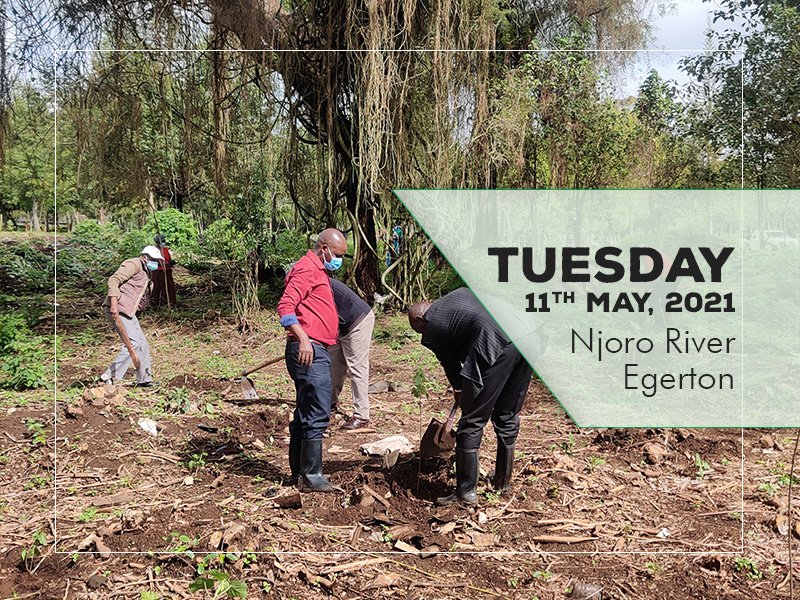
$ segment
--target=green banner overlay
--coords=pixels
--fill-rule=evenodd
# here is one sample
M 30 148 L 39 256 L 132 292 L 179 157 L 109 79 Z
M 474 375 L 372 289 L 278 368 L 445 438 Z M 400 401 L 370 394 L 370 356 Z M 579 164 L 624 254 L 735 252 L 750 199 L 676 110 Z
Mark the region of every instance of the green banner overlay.
M 396 195 L 518 348 L 577 424 L 585 427 L 800 427 L 800 242 L 800 191 L 632 190 L 601 191 L 475 190 L 395 190 Z

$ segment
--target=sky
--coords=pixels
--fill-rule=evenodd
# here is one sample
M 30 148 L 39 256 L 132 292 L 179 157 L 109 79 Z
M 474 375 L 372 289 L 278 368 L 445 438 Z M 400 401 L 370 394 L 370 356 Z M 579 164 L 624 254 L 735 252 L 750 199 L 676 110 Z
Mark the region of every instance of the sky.
M 654 39 L 650 47 L 653 51 L 643 52 L 638 56 L 636 64 L 619 86 L 618 93 L 619 97 L 633 96 L 651 68 L 655 68 L 664 79 L 675 80 L 679 85 L 688 81 L 687 76 L 678 69 L 678 63 L 680 59 L 703 50 L 705 46 L 705 33 L 711 27 L 719 31 L 730 28 L 734 25 L 729 22 L 712 23 L 712 13 L 720 8 L 718 1 L 704 2 L 700 0 L 675 0 L 674 7 L 668 14 L 658 18 L 652 23 Z

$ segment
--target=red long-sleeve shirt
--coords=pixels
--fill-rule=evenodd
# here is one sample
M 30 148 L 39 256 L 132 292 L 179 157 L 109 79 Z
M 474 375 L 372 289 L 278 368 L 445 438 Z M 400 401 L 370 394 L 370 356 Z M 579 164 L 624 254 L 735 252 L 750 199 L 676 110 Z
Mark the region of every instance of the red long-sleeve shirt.
M 285 289 L 277 307 L 281 325 L 286 328 L 298 322 L 310 339 L 329 345 L 336 343 L 338 332 L 338 315 L 334 301 L 329 279 L 322 262 L 316 254 L 309 250 L 291 269 L 285 280 Z

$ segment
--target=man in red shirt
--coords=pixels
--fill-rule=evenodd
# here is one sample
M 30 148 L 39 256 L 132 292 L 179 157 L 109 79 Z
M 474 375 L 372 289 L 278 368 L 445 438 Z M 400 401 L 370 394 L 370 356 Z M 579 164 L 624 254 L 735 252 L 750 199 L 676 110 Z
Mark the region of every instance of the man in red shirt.
M 309 250 L 292 268 L 285 279 L 285 290 L 277 306 L 281 324 L 288 333 L 285 355 L 287 369 L 296 387 L 296 407 L 290 429 L 289 461 L 292 477 L 303 491 L 336 491 L 322 473 L 322 448 L 323 434 L 329 424 L 332 387 L 328 347 L 336 343 L 338 332 L 338 316 L 327 271 L 338 269 L 347 250 L 347 241 L 338 229 L 330 228 L 320 232 L 314 250 Z

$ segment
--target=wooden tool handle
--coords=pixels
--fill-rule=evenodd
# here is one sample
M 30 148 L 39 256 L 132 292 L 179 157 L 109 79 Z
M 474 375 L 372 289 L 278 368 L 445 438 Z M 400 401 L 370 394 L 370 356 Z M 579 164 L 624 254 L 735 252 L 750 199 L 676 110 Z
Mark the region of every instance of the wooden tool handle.
M 134 349 L 131 341 L 120 317 L 119 312 L 113 316 L 119 334 L 130 355 L 133 365 L 138 371 L 141 365 L 137 354 Z
M 241 374 L 243 377 L 248 375 L 256 371 L 276 363 L 279 362 L 285 358 L 283 354 L 280 356 L 271 358 L 259 365 L 251 369 L 247 370 L 243 370 Z
M 447 419 L 443 426 L 439 429 L 438 438 L 440 442 L 445 435 L 449 435 L 452 429 L 456 414 L 459 408 L 459 402 L 458 397 L 454 403 L 453 407 L 451 409 Z

